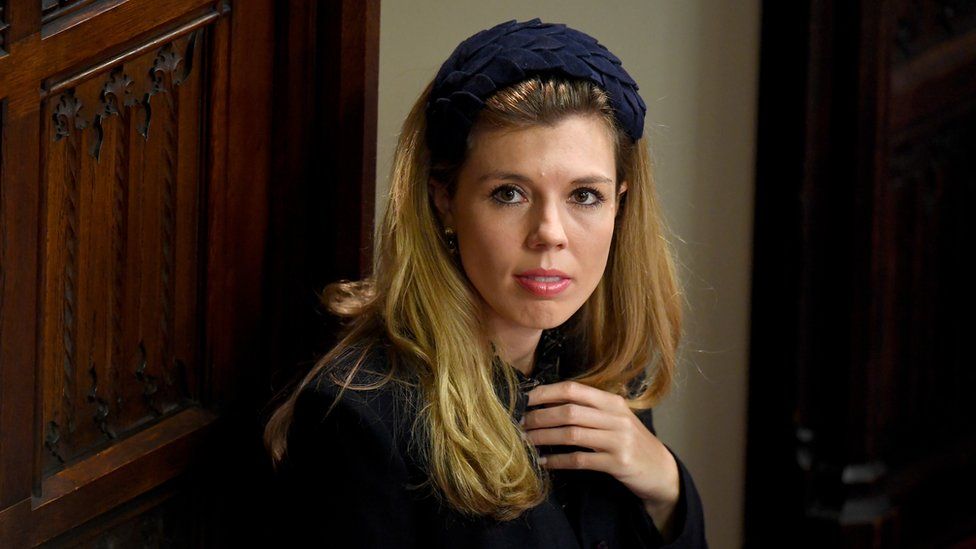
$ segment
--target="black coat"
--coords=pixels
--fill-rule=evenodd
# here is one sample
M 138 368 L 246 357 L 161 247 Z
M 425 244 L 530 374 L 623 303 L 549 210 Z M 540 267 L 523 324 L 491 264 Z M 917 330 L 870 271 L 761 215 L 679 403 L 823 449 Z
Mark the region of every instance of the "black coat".
M 553 488 L 548 499 L 513 521 L 499 522 L 487 518 L 469 519 L 438 503 L 431 493 L 406 487 L 422 483 L 427 478 L 408 446 L 415 407 L 407 405 L 415 396 L 393 381 L 378 389 L 363 391 L 346 390 L 330 414 L 325 415 L 339 391 L 328 375 L 319 375 L 297 398 L 293 423 L 289 429 L 288 456 L 280 473 L 279 513 L 284 518 L 277 531 L 292 546 L 346 547 L 571 548 L 645 548 L 666 546 L 638 497 L 608 473 L 585 470 L 549 470 Z M 676 540 L 665 547 L 706 548 L 702 505 L 691 475 L 676 456 L 680 474 L 680 498 L 675 512 Z M 517 373 L 525 389 L 537 382 L 549 383 L 560 380 L 558 356 L 562 341 L 550 331 L 545 331 L 537 353 L 533 379 Z M 354 378 L 357 383 L 376 381 L 389 365 L 383 347 L 369 354 L 363 370 Z M 526 392 L 521 390 L 516 408 L 516 421 L 525 412 Z M 638 414 L 650 431 L 654 432 L 651 409 Z

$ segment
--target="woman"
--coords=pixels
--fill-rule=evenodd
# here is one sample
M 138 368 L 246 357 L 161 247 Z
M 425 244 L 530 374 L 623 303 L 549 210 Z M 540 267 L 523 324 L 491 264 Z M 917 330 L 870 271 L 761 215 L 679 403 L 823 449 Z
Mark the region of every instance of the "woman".
M 361 547 L 705 547 L 701 502 L 688 470 L 655 435 L 651 409 L 670 389 L 680 328 L 680 298 L 652 184 L 648 148 L 642 136 L 645 107 L 634 83 L 615 56 L 582 32 L 537 20 L 499 24 L 462 41 L 421 96 L 406 119 L 394 158 L 389 205 L 380 233 L 373 277 L 362 282 L 331 284 L 323 298 L 331 310 L 350 319 L 344 338 L 313 368 L 268 422 L 264 438 L 284 480 L 289 534 L 295 541 Z

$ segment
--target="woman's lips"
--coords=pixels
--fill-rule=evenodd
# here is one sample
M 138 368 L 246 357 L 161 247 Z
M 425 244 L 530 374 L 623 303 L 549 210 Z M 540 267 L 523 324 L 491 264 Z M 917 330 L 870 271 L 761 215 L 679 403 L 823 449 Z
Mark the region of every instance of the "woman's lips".
M 551 297 L 557 295 L 566 289 L 571 282 L 571 278 L 553 277 L 521 276 L 517 275 L 515 277 L 521 286 L 535 295 L 543 297 Z

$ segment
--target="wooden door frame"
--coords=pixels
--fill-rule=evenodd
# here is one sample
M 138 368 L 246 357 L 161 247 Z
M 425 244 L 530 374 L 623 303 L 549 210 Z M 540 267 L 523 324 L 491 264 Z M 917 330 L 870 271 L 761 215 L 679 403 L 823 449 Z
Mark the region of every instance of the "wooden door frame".
M 863 393 L 871 344 L 869 320 L 861 316 L 870 309 L 871 229 L 871 192 L 878 174 L 879 122 L 886 97 L 878 82 L 886 50 L 878 48 L 882 3 L 812 0 L 788 5 L 769 1 L 763 3 L 760 74 L 749 395 L 745 533 L 747 547 L 776 543 L 831 546 L 864 525 L 847 523 L 834 507 L 842 502 L 824 500 L 841 477 L 841 467 L 859 467 L 854 438 L 868 427 L 857 397 Z
M 260 399 L 268 400 L 303 374 L 314 360 L 331 346 L 340 324 L 321 308 L 317 295 L 330 281 L 359 279 L 371 274 L 375 196 L 380 1 L 359 1 L 310 2 L 294 1 L 277 3 L 276 81 L 280 90 L 275 106 L 269 241 L 269 277 L 266 282 L 267 310 L 265 326 L 270 342 Z M 262 411 L 263 420 L 278 401 L 274 399 Z

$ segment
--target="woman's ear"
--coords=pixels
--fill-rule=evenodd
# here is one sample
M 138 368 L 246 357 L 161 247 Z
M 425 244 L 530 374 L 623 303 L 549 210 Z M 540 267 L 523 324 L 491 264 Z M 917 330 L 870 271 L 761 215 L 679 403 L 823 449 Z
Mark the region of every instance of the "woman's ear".
M 429 192 L 433 198 L 435 206 L 438 212 L 441 222 L 444 227 L 454 227 L 453 213 L 449 194 L 446 185 L 430 177 L 428 183 Z
M 619 215 L 621 211 L 621 207 L 625 198 L 625 194 L 628 188 L 628 185 L 626 181 L 621 182 L 619 190 L 617 191 L 616 204 L 616 211 L 615 215 Z

